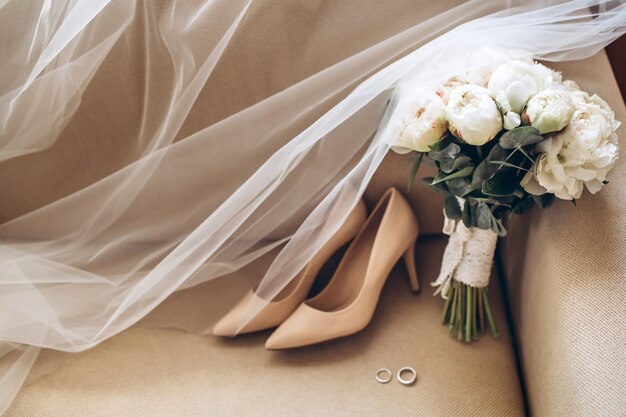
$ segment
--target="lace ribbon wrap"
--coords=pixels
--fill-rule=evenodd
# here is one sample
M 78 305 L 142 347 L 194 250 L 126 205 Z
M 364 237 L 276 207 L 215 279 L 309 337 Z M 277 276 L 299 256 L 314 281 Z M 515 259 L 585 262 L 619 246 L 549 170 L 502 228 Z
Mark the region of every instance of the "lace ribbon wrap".
M 439 275 L 432 285 L 439 287 L 435 293 L 441 293 L 443 298 L 447 298 L 447 294 L 450 287 L 452 278 L 467 285 L 480 288 L 488 286 L 498 235 L 492 231 L 476 228 L 467 228 L 462 221 L 452 220 L 445 216 L 443 232 L 450 237 L 443 256 L 441 269 Z

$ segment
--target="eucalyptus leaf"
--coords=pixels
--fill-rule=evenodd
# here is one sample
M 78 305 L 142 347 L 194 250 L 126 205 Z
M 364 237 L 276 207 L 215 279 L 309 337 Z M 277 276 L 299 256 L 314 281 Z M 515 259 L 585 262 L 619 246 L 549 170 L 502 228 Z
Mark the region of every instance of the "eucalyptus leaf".
M 468 228 L 472 227 L 472 217 L 470 200 L 466 199 L 464 203 L 463 211 L 462 216 L 462 220 L 465 226 Z
M 450 219 L 455 220 L 459 220 L 462 216 L 462 212 L 461 207 L 456 197 L 451 195 L 447 195 L 445 199 L 445 203 L 444 207 L 445 215 Z
M 481 190 L 483 182 L 489 178 L 498 170 L 498 166 L 489 163 L 490 161 L 505 160 L 511 152 L 500 147 L 501 145 L 495 144 L 485 159 L 478 165 L 474 171 L 471 183 L 473 190 Z
M 516 169 L 518 170 L 522 170 L 527 172 L 531 172 L 529 170 L 523 167 L 510 163 L 506 161 L 488 161 L 488 163 L 500 166 L 503 166 Z
M 440 169 L 446 173 L 450 173 L 454 170 L 455 162 L 459 153 L 460 153 L 461 149 L 459 145 L 455 143 L 450 143 L 448 146 L 440 150 L 436 150 L 428 152 L 428 157 L 433 160 L 439 162 Z
M 517 147 L 516 150 L 517 150 L 523 154 L 531 163 L 531 165 L 535 166 L 535 159 L 534 159 L 521 147 Z
M 455 171 L 463 168 L 467 166 L 472 166 L 474 165 L 471 158 L 466 155 L 459 154 L 453 159 L 445 158 L 441 160 L 439 166 L 441 170 L 446 173 L 451 173 Z
M 522 147 L 535 144 L 544 140 L 543 136 L 539 132 L 539 130 L 531 126 L 521 126 L 508 131 L 500 137 L 499 144 L 503 149 L 513 149 L 518 147 Z
M 453 157 L 460 153 L 461 149 L 459 145 L 455 143 L 450 143 L 444 148 L 436 150 L 432 150 L 428 152 L 428 157 L 436 161 L 440 161 L 443 158 L 452 156 Z
M 446 135 L 448 136 L 445 136 L 440 140 L 431 145 L 429 145 L 429 148 L 433 151 L 437 151 L 441 150 L 445 148 L 452 142 L 452 138 L 451 135 Z
M 472 196 L 471 198 L 474 200 L 497 206 L 511 207 L 513 202 L 515 201 L 515 197 L 511 196 L 494 196 L 482 197 Z
M 428 186 L 433 190 L 442 194 L 448 195 L 450 193 L 445 183 L 446 182 L 442 182 L 433 184 L 434 178 L 435 177 L 424 177 L 426 178 L 422 178 L 422 182 Z
M 440 172 L 434 180 L 433 185 L 441 182 L 450 180 L 456 178 L 468 177 L 473 174 L 474 168 L 473 166 L 468 166 L 449 175 L 444 175 Z
M 467 156 L 468 155 L 459 154 L 454 162 L 452 169 L 452 171 L 456 170 L 461 169 L 468 166 L 474 166 L 474 164 L 471 157 Z
M 494 216 L 492 216 L 491 230 L 499 236 L 502 237 L 506 236 L 507 234 L 506 228 L 504 226 L 501 221 Z
M 475 207 L 472 214 L 475 218 L 475 223 L 478 228 L 487 230 L 491 228 L 492 219 L 493 215 L 489 207 L 486 203 L 482 202 L 478 202 Z
M 473 189 L 471 186 L 470 180 L 467 176 L 462 178 L 455 178 L 445 181 L 449 191 L 454 195 L 460 197 L 464 197 L 473 191 Z
M 506 168 L 498 171 L 491 177 L 486 180 L 482 183 L 482 193 L 486 195 L 495 196 L 509 196 L 515 192 L 519 183 L 517 176 L 516 171 L 510 168 Z
M 420 153 L 418 157 L 416 158 L 414 162 L 408 178 L 407 193 L 412 189 L 417 173 L 422 162 L 423 161 L 424 153 Z

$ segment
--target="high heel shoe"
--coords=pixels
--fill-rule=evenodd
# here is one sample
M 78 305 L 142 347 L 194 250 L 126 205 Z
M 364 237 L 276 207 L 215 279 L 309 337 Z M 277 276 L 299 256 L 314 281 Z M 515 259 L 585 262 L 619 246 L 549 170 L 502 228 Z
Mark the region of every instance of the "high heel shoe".
M 212 331 L 214 335 L 231 337 L 239 334 L 253 332 L 275 327 L 288 318 L 306 297 L 314 281 L 320 270 L 333 253 L 356 236 L 367 218 L 367 212 L 364 204 L 362 199 L 348 216 L 342 225 L 298 275 L 269 302 L 258 294 L 255 289 L 248 292 L 214 327 Z M 240 329 L 250 308 L 255 305 L 263 306 L 257 314 Z
M 349 246 L 335 273 L 326 288 L 316 296 L 304 302 L 275 331 L 266 342 L 266 349 L 285 349 L 314 344 L 356 333 L 368 325 L 371 320 L 383 286 L 393 267 L 400 258 L 404 257 L 412 290 L 419 293 L 419 284 L 415 268 L 414 245 L 418 235 L 418 224 L 410 205 L 395 188 L 391 188 L 382 197 L 359 233 Z

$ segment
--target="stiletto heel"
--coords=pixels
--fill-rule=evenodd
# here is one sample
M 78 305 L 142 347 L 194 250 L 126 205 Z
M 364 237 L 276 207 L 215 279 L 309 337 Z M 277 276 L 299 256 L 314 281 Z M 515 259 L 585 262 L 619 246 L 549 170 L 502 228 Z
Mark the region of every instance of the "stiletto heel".
M 412 292 L 417 296 L 421 291 L 416 269 L 414 250 L 415 252 L 415 242 L 413 242 L 405 252 L 403 256 L 407 271 Z
M 282 323 L 266 342 L 266 349 L 284 349 L 314 344 L 356 333 L 367 326 L 373 315 L 385 282 L 396 263 L 404 256 L 408 271 L 412 289 L 417 292 L 419 287 L 415 270 L 414 245 L 418 235 L 418 225 L 411 206 L 396 189 L 391 188 L 383 195 L 358 234 L 350 245 L 328 285 L 316 296 L 302 303 L 287 320 Z
M 319 271 L 329 258 L 335 252 L 342 246 L 354 238 L 361 229 L 367 217 L 367 212 L 362 200 L 357 205 L 349 215 L 342 225 L 318 252 L 304 269 L 277 295 L 271 300 L 267 300 L 257 293 L 255 288 L 248 292 L 213 328 L 213 335 L 231 337 L 239 334 L 253 332 L 275 327 L 288 318 L 306 297 Z M 246 319 L 250 306 L 262 306 L 259 312 L 241 328 Z

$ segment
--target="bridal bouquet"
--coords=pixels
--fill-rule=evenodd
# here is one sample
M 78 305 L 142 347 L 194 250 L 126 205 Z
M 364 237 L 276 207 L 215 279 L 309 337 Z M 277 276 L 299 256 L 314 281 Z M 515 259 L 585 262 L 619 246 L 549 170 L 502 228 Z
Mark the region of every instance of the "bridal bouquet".
M 445 195 L 445 232 L 450 238 L 443 257 L 441 271 L 433 285 L 446 301 L 441 319 L 459 339 L 470 343 L 489 327 L 494 337 L 499 335 L 489 307 L 487 290 L 497 238 L 506 234 L 503 218 L 508 213 L 521 214 L 535 204 L 542 208 L 550 206 L 556 198 L 576 202 L 586 188 L 592 195 L 601 190 L 618 156 L 617 129 L 620 123 L 615 120 L 613 111 L 601 98 L 581 90 L 574 82 L 562 79 L 561 74 L 533 61 L 518 61 L 512 60 L 501 65 L 482 77 L 464 73 L 432 89 L 402 89 L 398 99 L 398 109 L 403 112 L 402 125 L 392 147 L 398 153 L 417 152 L 409 178 L 410 189 L 424 156 L 433 161 L 438 169 L 437 176 L 423 179 L 430 188 Z

